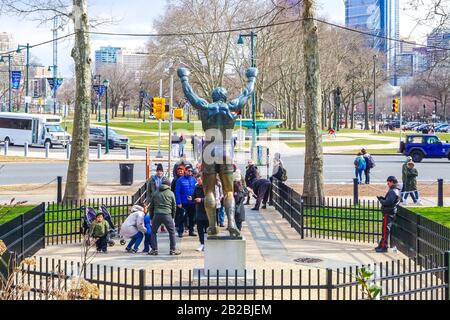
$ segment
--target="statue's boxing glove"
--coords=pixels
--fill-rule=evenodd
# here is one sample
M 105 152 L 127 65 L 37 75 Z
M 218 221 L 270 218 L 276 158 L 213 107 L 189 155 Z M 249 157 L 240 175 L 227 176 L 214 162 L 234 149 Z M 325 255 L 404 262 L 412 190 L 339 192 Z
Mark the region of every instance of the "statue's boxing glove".
M 256 68 L 249 68 L 246 73 L 246 77 L 249 79 L 254 78 L 256 78 L 258 74 L 258 69 Z
M 189 77 L 190 73 L 190 71 L 188 69 L 184 68 L 179 68 L 177 71 L 178 75 L 181 80 L 187 79 Z

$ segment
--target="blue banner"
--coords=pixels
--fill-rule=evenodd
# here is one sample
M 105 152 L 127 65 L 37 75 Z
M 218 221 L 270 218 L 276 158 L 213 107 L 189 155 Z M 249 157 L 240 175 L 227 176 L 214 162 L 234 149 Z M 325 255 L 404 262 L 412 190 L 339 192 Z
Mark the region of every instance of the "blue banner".
M 59 89 L 63 82 L 63 78 L 55 78 L 57 79 L 51 78 L 47 78 L 47 80 L 50 86 L 52 91 L 54 90 L 57 91 Z M 56 84 L 55 82 L 56 79 Z
M 106 87 L 103 85 L 94 85 L 93 87 L 98 96 L 101 97 L 106 93 Z
M 15 90 L 19 89 L 21 80 L 21 71 L 12 71 L 11 74 L 11 83 L 12 89 L 16 89 Z

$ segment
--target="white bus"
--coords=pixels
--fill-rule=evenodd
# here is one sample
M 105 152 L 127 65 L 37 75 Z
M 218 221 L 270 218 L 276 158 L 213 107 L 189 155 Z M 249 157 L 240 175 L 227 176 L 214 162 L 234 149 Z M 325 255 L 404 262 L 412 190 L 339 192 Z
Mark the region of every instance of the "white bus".
M 16 113 L 0 112 L 0 141 L 4 142 L 8 141 L 10 145 L 16 145 L 23 146 L 27 141 L 30 146 L 44 146 L 48 142 L 51 148 L 56 145 L 66 146 L 70 141 L 71 137 L 61 126 L 61 117 L 52 115 L 31 114 L 23 113 Z

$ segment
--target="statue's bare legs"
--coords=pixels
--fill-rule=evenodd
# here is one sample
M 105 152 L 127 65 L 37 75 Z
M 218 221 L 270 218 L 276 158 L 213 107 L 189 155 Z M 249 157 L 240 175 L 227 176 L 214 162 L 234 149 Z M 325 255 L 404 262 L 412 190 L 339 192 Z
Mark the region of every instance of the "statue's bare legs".
M 232 238 L 237 238 L 241 236 L 240 232 L 236 226 L 235 217 L 235 202 L 234 195 L 233 174 L 229 173 L 220 172 L 219 175 L 221 180 L 224 196 L 224 204 L 225 210 L 227 217 L 228 222 L 228 226 L 227 230 L 229 231 Z
M 215 193 L 216 177 L 216 173 L 212 174 L 203 174 L 203 184 L 205 195 L 205 204 L 204 202 L 206 212 L 208 217 L 209 225 L 207 232 L 210 236 L 218 235 L 218 229 L 216 225 L 216 202 Z

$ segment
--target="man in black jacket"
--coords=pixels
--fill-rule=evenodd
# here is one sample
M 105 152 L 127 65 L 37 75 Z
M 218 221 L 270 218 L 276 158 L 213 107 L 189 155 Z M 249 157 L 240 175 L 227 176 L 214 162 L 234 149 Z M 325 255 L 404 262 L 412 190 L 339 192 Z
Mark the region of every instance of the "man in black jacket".
M 390 235 L 391 229 L 395 216 L 397 212 L 397 208 L 400 202 L 401 198 L 401 193 L 400 189 L 398 185 L 398 181 L 396 177 L 391 176 L 387 179 L 387 183 L 389 190 L 385 197 L 377 196 L 382 206 L 383 219 L 382 234 L 382 238 L 377 248 L 375 248 L 375 251 L 380 253 L 387 252 L 388 242 Z
M 271 185 L 271 184 L 270 180 L 266 179 L 257 179 L 257 180 L 253 182 L 252 187 L 251 187 L 254 194 L 257 198 L 256 202 L 255 207 L 250 210 L 259 211 L 261 203 L 263 204 L 262 209 L 266 209 L 267 207 L 267 202 L 268 202 Z
M 248 164 L 246 168 L 245 181 L 246 185 L 251 188 L 253 184 L 256 180 L 260 178 L 259 172 L 257 167 L 253 162 L 252 160 L 248 160 Z M 246 205 L 250 205 L 250 196 L 248 196 Z

